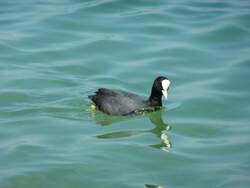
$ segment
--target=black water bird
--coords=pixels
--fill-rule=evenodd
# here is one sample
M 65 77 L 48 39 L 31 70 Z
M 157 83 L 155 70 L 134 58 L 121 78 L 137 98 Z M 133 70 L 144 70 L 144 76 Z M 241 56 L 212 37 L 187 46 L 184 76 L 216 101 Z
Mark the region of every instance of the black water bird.
M 139 114 L 145 112 L 158 110 L 162 105 L 162 96 L 164 95 L 166 99 L 168 95 L 168 90 L 170 85 L 170 81 L 167 77 L 159 76 L 154 81 L 149 98 L 147 98 L 131 93 L 119 90 L 113 90 L 105 88 L 99 88 L 95 93 L 95 95 L 88 96 L 93 102 L 97 109 L 107 114 L 112 115 L 124 115 Z

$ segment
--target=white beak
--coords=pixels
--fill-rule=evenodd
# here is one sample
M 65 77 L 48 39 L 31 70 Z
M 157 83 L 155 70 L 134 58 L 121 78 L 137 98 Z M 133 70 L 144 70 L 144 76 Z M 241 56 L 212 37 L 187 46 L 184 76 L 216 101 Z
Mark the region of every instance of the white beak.
M 170 81 L 168 80 L 163 80 L 162 83 L 162 89 L 163 87 L 162 93 L 167 100 L 168 94 L 168 89 L 170 85 Z
M 164 94 L 165 99 L 167 99 L 168 95 L 167 90 L 162 90 L 163 96 Z

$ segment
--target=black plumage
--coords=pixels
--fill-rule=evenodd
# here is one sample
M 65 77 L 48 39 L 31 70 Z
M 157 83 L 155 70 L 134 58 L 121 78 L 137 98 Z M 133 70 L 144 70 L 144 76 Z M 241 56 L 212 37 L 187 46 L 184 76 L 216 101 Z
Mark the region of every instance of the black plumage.
M 88 96 L 93 102 L 96 105 L 97 109 L 107 114 L 112 115 L 124 115 L 137 114 L 146 111 L 153 111 L 159 109 L 162 105 L 162 97 L 163 93 L 162 92 L 163 88 L 162 83 L 163 80 L 169 80 L 165 77 L 161 76 L 156 78 L 154 82 L 151 90 L 151 94 L 149 98 L 147 98 L 131 93 L 119 90 L 113 90 L 105 88 L 99 88 L 95 93 L 95 95 L 92 95 Z

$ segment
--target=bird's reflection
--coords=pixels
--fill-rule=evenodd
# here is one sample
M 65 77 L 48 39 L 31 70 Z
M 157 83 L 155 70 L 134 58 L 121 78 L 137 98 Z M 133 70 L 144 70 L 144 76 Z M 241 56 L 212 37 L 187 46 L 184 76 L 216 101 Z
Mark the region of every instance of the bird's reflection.
M 148 188 L 164 188 L 158 185 L 145 184 L 145 187 Z
M 147 130 L 126 131 L 122 131 L 114 132 L 98 135 L 96 136 L 97 138 L 106 139 L 110 139 L 126 137 L 134 136 L 140 134 L 150 132 L 156 135 L 162 141 L 158 144 L 154 145 L 149 145 L 152 147 L 161 149 L 167 151 L 172 147 L 169 137 L 166 132 L 171 129 L 171 125 L 164 123 L 162 116 L 162 114 L 164 111 L 164 109 L 161 109 L 155 112 L 148 113 L 142 114 L 146 117 L 148 117 L 151 122 L 155 127 L 153 129 Z M 103 126 L 109 125 L 118 122 L 130 119 L 131 117 L 124 117 L 110 116 L 100 113 L 96 114 L 95 115 L 96 111 L 92 112 L 92 119 L 97 123 Z

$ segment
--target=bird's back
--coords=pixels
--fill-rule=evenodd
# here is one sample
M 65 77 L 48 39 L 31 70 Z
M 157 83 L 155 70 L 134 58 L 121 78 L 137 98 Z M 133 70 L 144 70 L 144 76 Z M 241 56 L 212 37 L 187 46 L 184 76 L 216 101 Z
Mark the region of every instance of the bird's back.
M 100 110 L 108 114 L 113 115 L 124 115 L 129 114 L 144 108 L 147 104 L 146 99 L 142 97 L 135 94 L 130 93 L 118 90 L 112 90 L 104 88 L 99 88 L 95 95 L 88 96 L 95 104 L 98 108 Z

